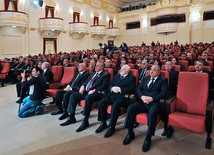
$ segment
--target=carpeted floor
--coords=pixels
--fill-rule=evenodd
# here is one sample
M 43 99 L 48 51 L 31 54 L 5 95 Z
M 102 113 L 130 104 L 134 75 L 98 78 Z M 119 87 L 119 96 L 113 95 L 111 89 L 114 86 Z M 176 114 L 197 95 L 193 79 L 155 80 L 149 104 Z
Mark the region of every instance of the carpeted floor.
M 18 155 L 22 154 L 35 155 L 47 155 L 51 154 L 62 155 L 111 155 L 119 155 L 117 154 L 130 155 L 143 154 L 142 147 L 147 131 L 147 126 L 141 125 L 135 129 L 136 138 L 127 146 L 121 145 L 128 131 L 122 127 L 125 119 L 125 115 L 121 116 L 118 121 L 115 134 L 111 137 L 107 138 L 103 137 L 107 129 L 98 134 L 94 132 L 99 125 L 97 121 L 97 109 L 92 111 L 90 119 L 90 126 L 84 132 L 76 133 L 75 131 L 80 125 L 83 117 L 80 113 L 83 107 L 78 107 L 76 115 L 77 123 L 62 128 L 59 124 L 63 122 L 58 120 L 58 116 L 52 116 L 49 114 L 56 109 L 55 105 L 48 104 L 53 99 L 49 98 L 45 99 L 43 103 L 47 104 L 43 115 L 37 115 L 27 118 L 22 119 L 17 116 L 18 106 L 15 102 L 17 99 L 16 94 L 15 85 L 7 84 L 6 87 L 0 87 L 0 155 Z M 164 155 L 199 155 L 203 154 L 210 155 L 214 155 L 214 144 L 212 144 L 212 149 L 210 150 L 205 149 L 206 133 L 199 134 L 175 128 L 175 133 L 170 139 L 161 136 L 163 129 L 163 123 L 160 123 L 157 127 L 156 134 L 152 139 L 152 145 L 150 150 L 145 154 Z M 211 139 L 214 139 L 213 134 Z

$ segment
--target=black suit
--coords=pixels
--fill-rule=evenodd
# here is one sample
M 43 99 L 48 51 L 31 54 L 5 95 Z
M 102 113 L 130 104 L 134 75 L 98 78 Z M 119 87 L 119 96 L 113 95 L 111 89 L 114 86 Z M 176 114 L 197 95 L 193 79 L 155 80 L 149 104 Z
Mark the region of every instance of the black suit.
M 76 72 L 73 78 L 69 84 L 72 88 L 73 89 L 69 91 L 59 90 L 56 92 L 56 96 L 55 100 L 56 104 L 57 105 L 59 109 L 64 108 L 66 112 L 67 110 L 67 108 L 70 96 L 72 93 L 80 91 L 79 90 L 79 89 L 83 83 L 87 78 L 89 75 L 90 74 L 86 71 L 85 71 L 80 75 L 79 76 L 79 72 Z M 62 103 L 62 99 L 63 101 L 63 106 Z
M 13 81 L 17 81 L 17 75 L 20 75 L 25 69 L 26 72 L 31 69 L 28 68 L 30 68 L 30 64 L 28 63 L 29 64 L 21 63 L 14 71 L 11 76 L 11 79 L 12 77 Z
M 96 78 L 92 84 L 91 86 L 89 91 L 85 91 L 88 84 L 94 76 L 97 73 L 95 72 L 91 73 L 89 77 L 87 79 L 83 84 L 82 86 L 86 87 L 85 88 L 85 90 L 83 94 L 80 94 L 79 92 L 73 93 L 70 97 L 67 112 L 71 114 L 71 116 L 74 116 L 76 108 L 77 103 L 80 101 L 85 99 L 85 105 L 83 114 L 88 118 L 90 114 L 91 108 L 94 102 L 100 99 L 98 92 L 98 91 L 105 90 L 107 89 L 110 79 L 110 74 L 107 72 L 103 70 Z M 91 94 L 88 95 L 88 92 L 94 89 L 95 89 L 95 93 Z
M 59 61 L 55 64 L 58 65 L 63 65 L 63 63 L 64 59 L 62 59 L 58 60 Z
M 173 69 L 169 71 L 170 78 L 168 79 L 170 79 L 169 84 L 169 94 L 171 95 L 175 95 L 177 91 L 177 87 L 178 81 L 179 72 Z
M 124 104 L 125 102 L 125 94 L 129 94 L 134 93 L 136 85 L 136 79 L 134 75 L 129 74 L 123 79 L 121 79 L 121 75 L 120 74 L 116 74 L 118 75 L 115 75 L 109 87 L 108 88 L 108 92 L 107 96 L 98 103 L 98 120 L 104 122 L 102 121 L 106 121 L 107 117 L 107 107 L 112 104 L 111 114 L 111 118 L 109 126 L 115 127 L 116 125 L 117 120 L 120 114 L 120 107 L 124 107 L 128 106 Z M 111 88 L 117 86 L 121 88 L 121 93 L 115 93 L 111 91 Z
M 125 127 L 127 127 L 129 128 L 129 132 L 132 131 L 133 133 L 133 127 L 135 120 L 137 114 L 142 113 L 147 113 L 148 125 L 148 134 L 153 135 L 154 135 L 155 129 L 156 128 L 157 116 L 159 113 L 159 100 L 166 97 L 167 96 L 168 88 L 168 83 L 167 78 L 160 76 L 159 76 L 149 89 L 149 87 L 147 85 L 149 82 L 151 78 L 150 76 L 146 76 L 143 80 L 139 86 L 137 90 L 137 94 L 140 100 L 137 102 L 133 104 L 128 107 L 126 119 L 125 123 Z M 145 95 L 145 96 L 149 96 L 153 98 L 153 100 L 151 103 L 147 104 L 142 101 L 141 98 L 141 97 Z
M 53 72 L 49 69 L 47 69 L 43 75 L 45 76 L 46 80 L 46 82 L 50 82 L 53 81 Z
M 142 81 L 145 76 L 147 70 L 150 70 L 147 68 L 145 69 L 140 69 L 138 70 L 139 74 L 139 81 Z M 142 73 L 142 71 L 143 71 L 143 72 Z

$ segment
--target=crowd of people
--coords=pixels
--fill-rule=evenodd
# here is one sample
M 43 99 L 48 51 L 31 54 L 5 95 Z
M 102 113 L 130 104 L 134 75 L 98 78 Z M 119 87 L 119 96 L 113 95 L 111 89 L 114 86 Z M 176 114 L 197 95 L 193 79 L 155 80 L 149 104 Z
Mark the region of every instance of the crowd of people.
M 94 102 L 98 100 L 98 119 L 101 123 L 95 132 L 99 133 L 108 128 L 104 137 L 107 138 L 113 135 L 116 129 L 116 124 L 121 111 L 121 107 L 127 107 L 127 113 L 124 127 L 128 129 L 128 133 L 123 142 L 124 146 L 128 144 L 136 137 L 133 129 L 136 124 L 135 119 L 137 114 L 142 113 L 147 113 L 148 121 L 148 131 L 142 149 L 144 153 L 150 149 L 152 136 L 154 135 L 157 121 L 157 116 L 160 112 L 159 105 L 159 100 L 176 94 L 179 75 L 179 71 L 187 71 L 185 67 L 178 60 L 187 61 L 188 66 L 192 65 L 196 66 L 194 72 L 204 72 L 209 74 L 209 82 L 210 92 L 213 87 L 213 73 L 214 43 L 200 43 L 181 45 L 177 42 L 164 45 L 152 42 L 151 46 L 147 45 L 143 42 L 141 46 L 134 46 L 128 47 L 125 42 L 118 48 L 107 49 L 106 45 L 103 49 L 99 49 L 73 52 L 69 53 L 63 53 L 43 55 L 39 54 L 34 56 L 29 55 L 25 57 L 6 58 L 1 62 L 6 63 L 10 63 L 10 71 L 6 80 L 16 84 L 18 98 L 17 103 L 24 103 L 18 115 L 21 118 L 30 116 L 34 114 L 42 114 L 44 110 L 45 106 L 42 101 L 46 96 L 46 90 L 49 89 L 49 83 L 53 81 L 54 75 L 51 70 L 51 66 L 58 65 L 65 67 L 76 67 L 77 71 L 68 85 L 64 88 L 57 91 L 56 96 L 54 100 L 58 109 L 50 115 L 56 115 L 61 114 L 59 120 L 68 119 L 60 126 L 65 126 L 76 123 L 75 113 L 77 104 L 82 100 L 86 100 L 83 112 L 84 118 L 82 123 L 76 132 L 80 132 L 86 129 L 89 125 L 89 119 L 91 110 Z M 138 98 L 137 102 L 130 105 L 125 104 L 125 94 L 135 94 Z M 173 129 L 166 129 L 162 135 L 170 137 L 173 133 Z M 160 75 L 162 69 L 169 72 L 169 85 L 167 78 Z M 109 68 L 113 70 L 114 77 L 110 82 L 110 74 L 103 68 Z M 211 61 L 210 71 L 204 69 L 208 61 Z M 131 74 L 131 69 L 138 71 L 138 77 Z M 112 105 L 111 110 L 111 116 L 107 112 L 108 105 Z M 90 74 L 85 70 L 92 67 L 94 72 Z M 106 96 L 100 95 L 100 91 L 106 91 Z M 106 121 L 109 117 L 111 119 L 108 126 Z M 149 76 L 145 76 L 148 69 L 150 72 Z M 177 70 L 173 66 L 177 66 L 181 69 Z

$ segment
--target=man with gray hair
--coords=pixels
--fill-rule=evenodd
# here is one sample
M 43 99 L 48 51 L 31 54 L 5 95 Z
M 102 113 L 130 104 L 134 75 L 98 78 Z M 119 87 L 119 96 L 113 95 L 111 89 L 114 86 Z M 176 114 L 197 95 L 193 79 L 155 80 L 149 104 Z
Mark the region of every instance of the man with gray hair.
M 143 82 L 142 81 L 145 75 L 147 70 L 149 70 L 148 65 L 148 64 L 147 60 L 142 60 L 142 69 L 137 70 L 139 71 L 139 81 Z
M 49 82 L 53 81 L 53 73 L 49 68 L 49 63 L 47 62 L 43 62 L 41 67 L 43 71 L 42 75 L 43 74 L 45 76 L 46 80 L 46 85 L 48 89 Z
M 110 105 L 112 105 L 110 122 L 109 124 L 109 128 L 105 135 L 104 136 L 105 138 L 109 137 L 115 132 L 115 128 L 117 120 L 121 112 L 120 107 L 126 107 L 129 105 L 125 105 L 125 94 L 129 94 L 134 93 L 136 85 L 136 79 L 134 75 L 129 74 L 131 69 L 130 66 L 126 65 L 123 65 L 120 71 L 120 74 L 115 75 L 109 87 L 108 86 L 108 91 L 107 96 L 98 103 L 98 121 L 101 121 L 101 124 L 95 132 L 98 133 L 104 130 L 107 126 L 106 119 L 107 121 L 107 107 Z

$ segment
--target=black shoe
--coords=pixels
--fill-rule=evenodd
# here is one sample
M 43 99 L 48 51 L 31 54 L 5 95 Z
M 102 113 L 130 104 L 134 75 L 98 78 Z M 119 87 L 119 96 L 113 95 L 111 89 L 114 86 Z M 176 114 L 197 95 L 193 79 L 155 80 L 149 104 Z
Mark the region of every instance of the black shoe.
M 136 128 L 139 124 L 140 123 L 135 122 L 133 127 Z
M 99 133 L 105 129 L 107 128 L 107 126 L 106 122 L 101 122 L 101 125 L 97 128 L 98 129 L 94 132 Z
M 130 143 L 132 139 L 133 140 L 135 137 L 135 133 L 134 132 L 131 134 L 127 134 L 127 135 L 123 142 L 123 145 L 126 145 Z
M 23 98 L 22 100 L 22 98 L 19 99 L 15 102 L 19 104 L 22 103 Z
M 105 135 L 103 136 L 106 138 L 110 137 L 111 136 L 112 136 L 115 131 L 115 127 L 109 127 L 109 128 Z
M 59 117 L 59 120 L 62 120 L 68 117 L 70 115 L 66 112 L 62 112 L 64 113 Z
M 80 126 L 76 131 L 76 132 L 80 132 L 86 129 L 89 125 L 88 120 L 87 122 L 83 122 Z
M 69 117 L 66 122 L 60 124 L 60 126 L 67 126 L 67 125 L 76 123 L 76 121 L 75 117 L 71 117 L 73 118 Z
M 150 148 L 151 144 L 151 140 L 147 140 L 147 138 L 144 142 L 142 150 L 143 152 L 147 152 Z
M 36 112 L 37 115 L 42 115 L 44 111 L 45 105 L 43 103 L 41 106 L 40 104 Z
M 50 104 L 54 104 L 56 102 L 54 100 L 50 102 Z
M 171 138 L 171 136 L 172 136 L 174 132 L 174 128 L 170 127 L 169 128 L 166 136 L 169 138 Z
M 168 131 L 168 129 L 164 129 L 163 134 L 162 132 L 161 136 L 166 136 Z
M 63 109 L 56 109 L 58 110 L 50 114 L 53 115 L 62 114 L 63 113 Z

